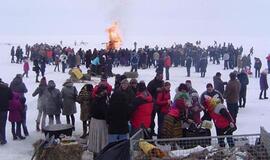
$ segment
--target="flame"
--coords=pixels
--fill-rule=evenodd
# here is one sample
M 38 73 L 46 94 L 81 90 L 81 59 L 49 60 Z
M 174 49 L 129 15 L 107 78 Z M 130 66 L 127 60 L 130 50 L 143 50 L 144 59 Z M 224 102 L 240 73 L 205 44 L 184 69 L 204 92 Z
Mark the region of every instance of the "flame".
M 117 22 L 113 22 L 113 24 L 108 28 L 105 30 L 108 32 L 109 36 L 109 41 L 106 45 L 106 49 L 108 50 L 115 49 L 121 48 L 120 47 L 122 43 L 122 39 L 119 31 L 119 27 Z

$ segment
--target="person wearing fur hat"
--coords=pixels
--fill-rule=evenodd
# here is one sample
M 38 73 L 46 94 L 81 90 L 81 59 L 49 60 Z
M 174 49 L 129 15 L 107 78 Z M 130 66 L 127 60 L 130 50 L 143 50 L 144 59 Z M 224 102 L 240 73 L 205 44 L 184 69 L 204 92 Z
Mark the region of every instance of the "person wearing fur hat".
M 232 135 L 235 130 L 237 129 L 233 118 L 227 109 L 225 105 L 221 103 L 219 98 L 215 96 L 213 97 L 211 97 L 206 95 L 204 96 L 205 100 L 205 110 L 210 116 L 213 119 L 216 129 L 217 136 L 230 135 Z M 234 147 L 234 143 L 233 138 L 229 137 L 227 137 L 227 140 L 229 147 Z M 224 138 L 218 138 L 218 142 L 220 147 L 225 147 L 225 145 Z
M 85 138 L 87 135 L 87 128 L 88 124 L 86 124 L 90 121 L 91 115 L 91 110 L 92 104 L 91 104 L 93 100 L 92 94 L 93 90 L 93 85 L 91 84 L 85 84 L 79 93 L 77 100 L 80 104 L 81 108 L 80 118 L 83 123 L 83 136 L 82 134 L 81 138 Z
M 129 81 L 127 79 L 123 79 L 120 84 L 119 88 L 114 91 L 118 91 L 123 92 L 128 102 L 129 105 L 135 97 L 136 96 L 132 89 L 131 88 L 129 84 Z
M 66 116 L 67 125 L 68 124 L 70 124 L 70 119 L 71 117 L 71 122 L 73 126 L 73 130 L 75 130 L 75 119 L 74 114 L 77 112 L 76 107 L 76 101 L 78 93 L 76 88 L 77 87 L 73 86 L 73 82 L 69 79 L 67 79 L 65 83 L 64 82 L 63 87 L 61 91 L 63 102 L 63 106 L 62 110 L 63 110 L 62 114 Z

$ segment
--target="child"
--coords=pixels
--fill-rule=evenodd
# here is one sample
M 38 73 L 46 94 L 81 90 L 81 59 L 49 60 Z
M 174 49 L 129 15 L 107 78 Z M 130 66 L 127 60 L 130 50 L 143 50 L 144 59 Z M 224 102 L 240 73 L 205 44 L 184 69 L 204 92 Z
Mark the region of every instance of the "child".
M 29 64 L 28 59 L 26 56 L 23 61 L 24 63 L 23 67 L 24 73 L 22 74 L 23 78 L 25 74 L 28 79 Z
M 9 121 L 11 122 L 12 128 L 13 140 L 17 140 L 18 138 L 23 140 L 24 139 L 26 138 L 21 135 L 21 129 L 22 119 L 23 107 L 20 101 L 20 94 L 15 92 L 13 92 L 13 97 L 11 101 L 10 100 L 9 109 Z

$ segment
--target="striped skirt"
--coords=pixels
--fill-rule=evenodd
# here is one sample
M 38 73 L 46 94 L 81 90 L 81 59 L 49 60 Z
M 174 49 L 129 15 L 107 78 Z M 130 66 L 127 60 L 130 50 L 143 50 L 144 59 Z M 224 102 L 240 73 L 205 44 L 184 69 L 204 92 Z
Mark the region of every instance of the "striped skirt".
M 167 114 L 164 118 L 163 124 L 162 126 L 161 133 L 160 137 L 163 138 L 179 138 L 183 136 L 182 126 L 180 120 L 175 118 L 175 117 L 168 115 Z

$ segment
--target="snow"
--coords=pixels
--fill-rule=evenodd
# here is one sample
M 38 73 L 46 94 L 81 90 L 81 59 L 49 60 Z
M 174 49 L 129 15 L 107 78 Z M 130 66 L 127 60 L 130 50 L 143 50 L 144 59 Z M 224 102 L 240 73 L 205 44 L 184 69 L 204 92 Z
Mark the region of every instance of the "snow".
M 7 122 L 6 134 L 8 143 L 4 146 L 0 146 L 0 159 L 3 160 L 15 160 L 13 159 L 29 160 L 33 152 L 32 144 L 39 139 L 44 137 L 44 135 L 35 131 L 35 121 L 37 114 L 37 97 L 33 98 L 31 95 L 38 85 L 35 81 L 35 76 L 34 72 L 30 71 L 29 78 L 24 78 L 23 80 L 28 89 L 28 93 L 26 94 L 28 107 L 27 118 L 27 123 L 30 134 L 31 135 L 24 140 L 20 141 L 19 140 L 13 141 L 11 134 L 11 126 L 9 122 Z M 247 90 L 247 101 L 246 108 L 240 108 L 237 121 L 238 130 L 233 134 L 240 134 L 259 133 L 259 127 L 263 126 L 268 130 L 270 130 L 269 116 L 267 115 L 270 113 L 269 100 L 259 100 L 258 98 L 260 90 L 259 87 L 259 79 L 250 76 L 250 83 Z M 206 77 L 201 79 L 200 74 L 194 72 L 194 68 L 192 68 L 191 76 L 190 78 L 186 77 L 186 68 L 182 67 L 172 68 L 170 69 L 171 85 L 172 83 L 171 94 L 173 98 L 175 88 L 181 83 L 188 79 L 191 79 L 194 88 L 197 89 L 200 94 L 205 91 L 205 87 L 208 82 L 212 82 L 213 75 L 218 71 L 222 73 L 222 79 L 226 81 L 229 79 L 229 73 L 233 70 L 223 70 L 223 60 L 220 65 L 216 65 L 209 63 L 207 70 Z M 4 82 L 10 83 L 17 73 L 23 73 L 23 68 L 22 64 L 10 64 L 10 52 L 11 46 L 0 43 L 0 56 L 1 54 L 0 63 L 1 69 L 0 76 Z M 62 89 L 62 84 L 69 76 L 60 72 L 53 72 L 53 66 L 47 65 L 46 74 L 47 80 L 53 79 L 57 84 L 57 88 Z M 143 80 L 147 83 L 152 80 L 155 74 L 154 68 L 146 70 L 138 70 L 139 76 L 138 80 Z M 79 116 L 79 105 L 77 105 L 78 109 L 78 113 L 75 115 L 76 119 L 76 130 L 74 134 L 76 136 L 82 134 L 82 125 Z M 114 73 L 123 73 L 130 70 L 130 67 L 120 67 L 112 69 Z M 255 47 L 255 52 L 256 56 L 261 57 L 264 65 L 262 68 L 266 68 L 265 52 L 257 53 Z M 20 45 L 24 47 L 27 41 L 16 42 L 16 45 Z M 83 48 L 88 48 L 93 47 L 94 44 L 88 44 L 88 46 L 83 46 Z M 76 84 L 78 91 L 84 84 Z M 110 78 L 109 81 L 113 86 L 114 78 Z M 61 118 L 62 123 L 66 122 L 65 118 L 63 115 Z M 214 129 L 212 131 L 212 135 L 216 135 Z M 99 80 L 94 78 L 94 82 Z M 60 42 L 51 40 L 55 43 Z M 67 44 L 72 46 L 72 43 Z M 11 41 L 4 41 L 9 42 L 14 43 Z M 84 67 L 81 68 L 85 71 Z

